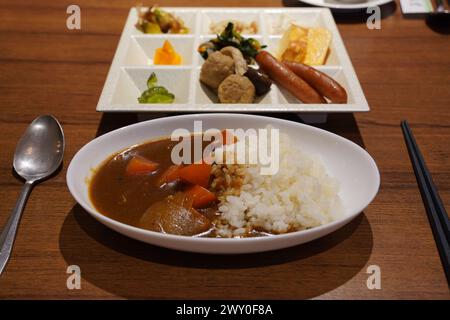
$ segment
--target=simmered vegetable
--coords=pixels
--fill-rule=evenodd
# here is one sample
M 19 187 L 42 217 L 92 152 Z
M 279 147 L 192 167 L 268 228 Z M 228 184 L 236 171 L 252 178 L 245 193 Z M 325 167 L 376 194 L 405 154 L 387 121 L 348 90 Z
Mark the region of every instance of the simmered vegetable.
M 192 208 L 193 200 L 193 196 L 186 193 L 179 192 L 174 195 L 170 195 L 164 199 L 151 205 L 143 215 L 139 222 L 139 227 L 149 230 L 177 235 L 194 236 L 206 232 L 211 228 L 211 223 L 209 219 Z
M 147 81 L 147 85 L 148 89 L 144 91 L 138 99 L 139 103 L 172 103 L 175 97 L 174 94 L 170 93 L 166 88 L 161 86 L 157 86 L 157 78 L 154 72 L 150 76 Z
M 236 74 L 232 74 L 222 81 L 218 88 L 218 98 L 221 103 L 253 103 L 255 95 L 255 88 L 253 84 L 247 77 Z
M 253 84 L 255 88 L 256 95 L 260 96 L 265 94 L 269 91 L 272 84 L 272 82 L 268 76 L 260 71 L 253 68 L 249 67 L 246 72 L 245 75 Z
M 167 33 L 184 34 L 189 33 L 189 29 L 185 26 L 183 21 L 179 18 L 164 10 L 160 9 L 157 5 L 153 5 L 153 6 L 147 9 L 142 7 L 137 6 L 138 16 L 138 21 L 135 27 L 145 33 L 155 34 L 162 33 Z
M 232 58 L 218 51 L 210 54 L 205 62 L 203 63 L 200 74 L 200 81 L 212 89 L 216 91 L 223 80 L 234 73 L 234 62 Z
M 220 50 L 221 53 L 230 57 L 233 59 L 235 69 L 235 73 L 239 75 L 244 75 L 246 72 L 248 68 L 247 63 L 242 54 L 240 50 L 232 46 L 228 46 L 223 48 Z
M 220 103 L 226 103 L 230 104 L 234 103 L 247 104 L 254 103 L 255 95 L 261 95 L 266 93 L 270 88 L 271 83 L 269 79 L 258 72 L 251 70 L 250 64 L 254 62 L 256 56 L 265 46 L 260 45 L 258 41 L 252 38 L 245 38 L 238 32 L 234 29 L 234 25 L 230 22 L 223 31 L 216 38 L 202 44 L 198 47 L 198 51 L 205 60 L 202 66 L 200 74 L 200 81 L 212 89 L 217 96 Z

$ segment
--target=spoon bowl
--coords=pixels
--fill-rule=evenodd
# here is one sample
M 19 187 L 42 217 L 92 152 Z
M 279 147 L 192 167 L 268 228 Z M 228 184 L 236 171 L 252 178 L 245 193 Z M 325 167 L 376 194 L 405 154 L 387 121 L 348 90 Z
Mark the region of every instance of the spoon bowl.
M 26 180 L 31 180 L 36 181 L 49 176 L 59 167 L 62 161 L 64 150 L 64 137 L 62 129 L 58 121 L 53 116 L 45 115 L 37 118 L 31 123 L 19 141 L 16 148 L 13 164 L 15 171 Z

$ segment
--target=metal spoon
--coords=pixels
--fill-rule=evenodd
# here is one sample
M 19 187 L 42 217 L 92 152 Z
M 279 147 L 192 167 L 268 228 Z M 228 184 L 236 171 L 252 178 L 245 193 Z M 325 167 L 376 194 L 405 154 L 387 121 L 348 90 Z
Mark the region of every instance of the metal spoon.
M 53 116 L 45 115 L 37 118 L 30 124 L 26 131 L 17 144 L 13 164 L 15 171 L 26 180 L 21 193 L 11 214 L 3 230 L 0 235 L 0 276 L 3 271 L 9 259 L 22 213 L 29 195 L 35 183 L 48 177 L 58 169 L 62 162 L 64 150 L 64 137 L 62 129 L 58 121 Z

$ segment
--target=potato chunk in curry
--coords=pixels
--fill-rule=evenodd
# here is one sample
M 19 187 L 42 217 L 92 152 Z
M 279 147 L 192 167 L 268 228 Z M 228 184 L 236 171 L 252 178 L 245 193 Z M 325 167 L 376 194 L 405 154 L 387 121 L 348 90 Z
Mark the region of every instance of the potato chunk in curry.
M 180 192 L 174 195 L 170 195 L 164 199 L 153 204 L 148 208 L 141 218 L 138 226 L 145 229 L 160 232 L 178 235 L 191 236 L 200 234 L 206 232 L 211 228 L 211 221 L 203 215 L 192 208 L 192 199 L 184 193 Z

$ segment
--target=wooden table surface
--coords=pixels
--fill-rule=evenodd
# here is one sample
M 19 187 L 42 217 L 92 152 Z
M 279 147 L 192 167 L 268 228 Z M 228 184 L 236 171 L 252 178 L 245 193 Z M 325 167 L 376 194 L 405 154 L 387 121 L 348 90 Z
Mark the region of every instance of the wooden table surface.
M 402 18 L 399 5 L 384 6 L 381 30 L 368 30 L 365 23 L 366 15 L 335 15 L 342 36 L 371 109 L 369 113 L 332 115 L 322 127 L 352 140 L 366 148 L 376 161 L 381 173 L 381 188 L 375 200 L 356 220 L 337 232 L 308 244 L 275 252 L 238 256 L 211 256 L 176 252 L 151 246 L 124 237 L 95 222 L 72 198 L 66 186 L 65 176 L 67 167 L 74 154 L 85 144 L 98 135 L 137 121 L 136 116 L 123 114 L 105 115 L 96 112 L 95 108 L 132 1 L 76 1 L 82 11 L 82 29 L 70 31 L 65 28 L 67 1 L 3 0 L 0 8 L 0 226 L 6 221 L 23 184 L 12 173 L 12 159 L 16 143 L 30 121 L 40 114 L 53 114 L 62 122 L 67 144 L 63 168 L 53 179 L 43 182 L 34 189 L 26 207 L 10 263 L 0 279 L 0 298 L 64 299 L 81 298 L 209 298 L 294 299 L 305 298 L 332 299 L 425 298 L 450 299 L 449 290 L 403 140 L 399 124 L 401 119 L 409 120 L 445 204 L 450 208 L 450 89 L 450 37 L 431 31 L 422 20 Z M 233 1 L 214 1 L 216 6 L 293 6 L 295 1 Z M 68 265 L 80 265 L 82 275 L 81 290 L 67 290 Z M 366 284 L 370 264 L 381 268 L 381 290 L 369 290 Z M 159 1 L 164 6 L 183 6 L 187 1 Z M 212 6 L 212 1 L 192 1 L 190 6 Z M 295 119 L 291 114 L 277 116 Z

